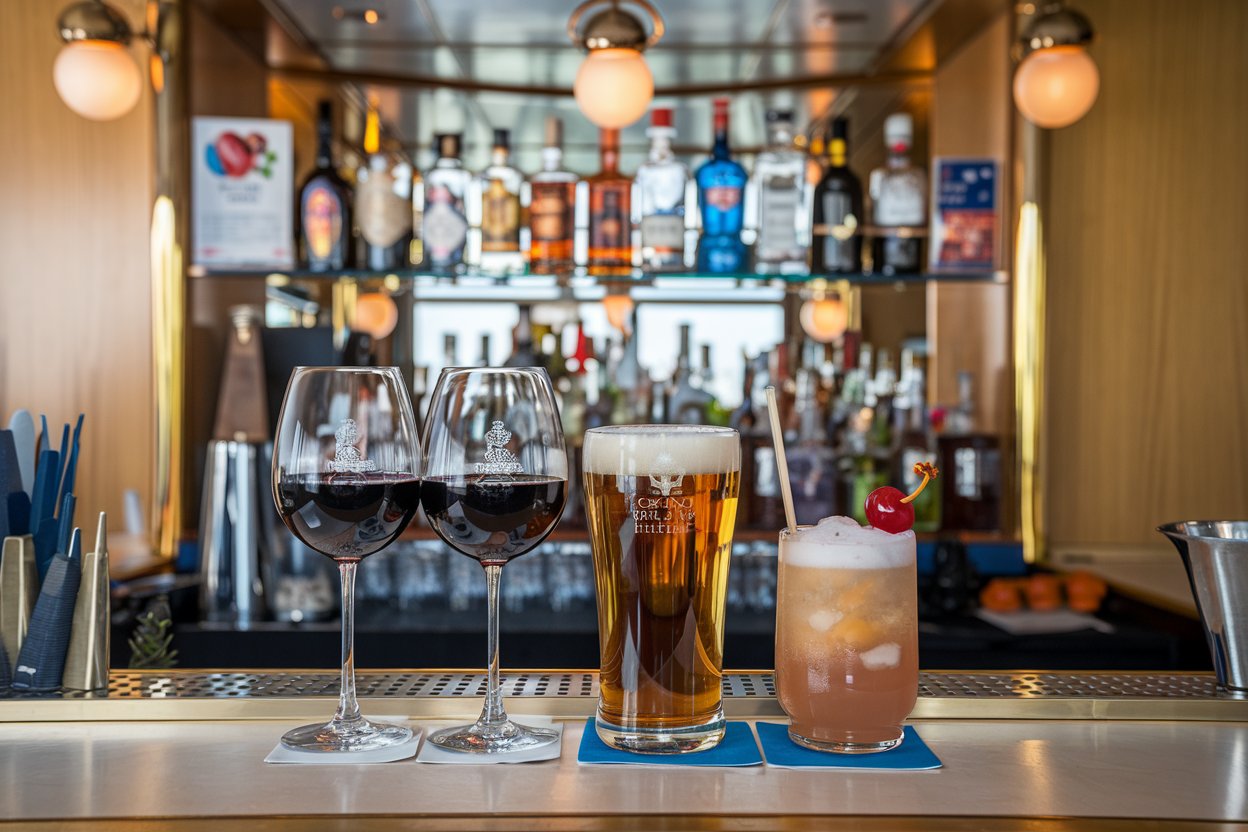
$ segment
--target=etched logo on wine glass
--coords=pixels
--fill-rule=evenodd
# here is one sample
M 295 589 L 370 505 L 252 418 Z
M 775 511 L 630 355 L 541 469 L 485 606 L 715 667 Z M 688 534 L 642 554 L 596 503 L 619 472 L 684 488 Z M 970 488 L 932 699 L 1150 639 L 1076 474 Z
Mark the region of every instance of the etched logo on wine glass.
M 365 459 L 356 446 L 359 440 L 358 426 L 353 419 L 344 419 L 335 433 L 336 446 L 335 451 L 335 458 L 328 462 L 329 471 L 338 472 L 360 473 L 376 470 L 374 461 Z
M 477 463 L 476 467 L 477 473 L 509 475 L 523 473 L 523 468 L 515 456 L 506 447 L 512 437 L 512 433 L 508 431 L 502 421 L 493 421 L 491 428 L 485 435 L 487 447 L 485 454 L 485 462 Z

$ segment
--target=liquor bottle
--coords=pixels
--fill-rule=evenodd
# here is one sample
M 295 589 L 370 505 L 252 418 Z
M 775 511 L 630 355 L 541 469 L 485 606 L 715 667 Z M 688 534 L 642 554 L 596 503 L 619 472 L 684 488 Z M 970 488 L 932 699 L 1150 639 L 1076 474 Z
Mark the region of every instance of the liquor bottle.
M 513 331 L 513 346 L 512 353 L 505 365 L 509 367 L 534 367 L 542 366 L 533 344 L 533 332 L 531 320 L 531 308 L 527 305 L 520 305 L 519 310 L 519 316 L 517 324 Z
M 361 255 L 358 260 L 364 268 L 375 271 L 393 270 L 408 265 L 413 218 L 411 189 L 412 183 L 411 166 L 404 161 L 392 159 L 380 150 L 380 122 L 376 106 L 370 101 L 367 111 L 363 144 L 367 162 L 356 174 L 355 218 L 360 232 Z
M 628 274 L 632 267 L 631 219 L 631 180 L 618 171 L 619 151 L 619 131 L 615 129 L 602 129 L 600 142 L 601 171 L 587 179 L 589 198 L 589 238 L 588 262 L 590 274 L 613 275 Z
M 852 274 L 862 272 L 862 238 L 859 226 L 863 215 L 863 196 L 861 183 L 847 166 L 847 119 L 838 118 L 833 121 L 831 141 L 828 146 L 828 165 L 814 192 L 811 263 L 811 274 Z
M 948 530 L 998 530 L 1001 522 L 1001 453 L 999 437 L 979 431 L 975 422 L 974 384 L 973 375 L 966 371 L 958 373 L 959 404 L 948 416 L 945 432 L 940 435 L 938 442 L 940 457 L 944 463 L 940 477 L 945 481 L 942 488 L 942 527 Z
M 786 522 L 774 445 L 767 413 L 766 387 L 773 382 L 770 353 L 763 352 L 755 359 L 750 398 L 754 412 L 750 433 L 742 435 L 742 455 L 749 458 L 748 466 L 743 462 L 742 484 L 749 483 L 746 517 L 747 526 L 759 529 L 777 529 Z M 750 472 L 750 480 L 745 478 L 746 466 Z
M 545 146 L 542 151 L 542 170 L 531 177 L 529 218 L 530 224 L 530 270 L 535 273 L 557 273 L 569 270 L 573 264 L 575 195 L 577 175 L 562 168 L 562 123 L 557 117 L 547 117 L 545 125 Z
M 894 401 L 902 425 L 894 481 L 901 483 L 907 494 L 918 488 L 921 477 L 913 471 L 917 462 L 931 462 L 943 469 L 926 406 L 925 377 L 922 369 L 916 365 L 913 352 L 905 349 L 902 354 L 902 371 L 897 396 Z M 941 528 L 942 488 L 926 489 L 913 503 L 915 518 L 913 527 L 916 532 L 935 532 Z M 948 475 L 942 469 L 942 476 Z
M 350 189 L 335 167 L 332 154 L 332 103 L 322 99 L 318 109 L 318 143 L 315 169 L 306 178 L 300 190 L 299 207 L 299 250 L 304 267 L 316 272 L 332 271 L 350 268 L 352 262 L 351 251 L 352 218 Z
M 481 367 L 488 367 L 492 366 L 490 357 L 491 341 L 490 333 L 483 333 L 481 337 L 479 358 L 478 358 L 476 366 Z
M 836 454 L 828 444 L 824 417 L 818 402 L 819 380 L 817 372 L 804 366 L 797 372 L 795 410 L 798 420 L 797 443 L 786 451 L 796 519 L 799 524 L 814 524 L 821 518 L 832 515 L 836 499 L 837 483 Z
M 505 129 L 494 129 L 490 165 L 479 174 L 476 184 L 480 199 L 481 242 L 480 266 L 483 271 L 498 274 L 522 271 L 524 266 L 521 244 L 521 193 L 524 177 L 509 161 L 510 150 L 509 131 Z
M 678 424 L 707 424 L 708 412 L 713 399 L 709 392 L 694 383 L 690 352 L 690 336 L 691 328 L 689 324 L 682 324 L 680 328 L 680 351 L 667 396 L 667 418 L 672 422 Z
M 880 230 L 873 242 L 873 267 L 876 272 L 891 274 L 920 272 L 922 267 L 922 250 L 920 234 L 926 233 L 927 186 L 926 173 L 922 168 L 911 165 L 908 154 L 912 144 L 913 127 L 911 116 L 897 112 L 886 119 L 884 132 L 888 155 L 886 166 L 872 171 L 869 184 L 874 225 Z
M 465 211 L 465 198 L 471 183 L 471 174 L 465 169 L 460 159 L 461 137 L 457 134 L 439 134 L 435 139 L 439 155 L 434 165 L 424 176 L 424 201 L 422 239 L 426 265 L 433 269 L 451 269 L 463 262 L 468 226 Z
M 807 156 L 793 146 L 793 119 L 791 111 L 767 111 L 768 144 L 766 150 L 759 155 L 755 167 L 753 188 L 757 205 L 757 221 L 758 237 L 755 247 L 755 272 L 790 274 L 804 272 L 807 268 L 807 238 L 806 174 Z
M 443 362 L 443 368 L 452 368 L 458 366 L 457 336 L 453 333 L 444 333 Z
M 697 268 L 699 272 L 714 274 L 734 274 L 746 270 L 748 253 L 741 236 L 744 218 L 744 192 L 748 178 L 744 168 L 731 158 L 728 140 L 728 99 L 717 99 L 714 103 L 713 125 L 715 138 L 711 158 L 698 169 L 696 176 L 702 231 L 697 250 Z
M 714 378 L 714 374 L 712 358 L 712 344 L 704 343 L 701 347 L 701 366 L 699 371 L 694 377 L 694 384 L 709 396 L 709 401 L 707 409 L 707 424 L 719 426 L 728 426 L 731 418 L 731 411 L 727 410 L 715 395 L 712 389 Z
M 652 111 L 651 126 L 647 131 L 651 144 L 648 160 L 639 167 L 635 179 L 637 198 L 635 202 L 640 230 L 641 266 L 653 270 L 683 269 L 684 265 L 685 233 L 685 196 L 690 177 L 688 168 L 673 155 L 672 143 L 675 134 L 671 108 L 657 108 Z

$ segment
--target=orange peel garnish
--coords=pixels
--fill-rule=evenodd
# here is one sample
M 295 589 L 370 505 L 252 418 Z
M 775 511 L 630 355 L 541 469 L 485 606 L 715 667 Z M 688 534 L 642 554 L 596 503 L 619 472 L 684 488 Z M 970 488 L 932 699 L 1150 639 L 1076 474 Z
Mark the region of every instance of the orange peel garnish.
M 904 504 L 909 503 L 916 499 L 926 487 L 930 481 L 936 479 L 939 474 L 939 470 L 932 462 L 919 462 L 914 465 L 912 470 L 915 474 L 923 477 L 922 481 L 912 493 L 902 498 L 900 502 Z

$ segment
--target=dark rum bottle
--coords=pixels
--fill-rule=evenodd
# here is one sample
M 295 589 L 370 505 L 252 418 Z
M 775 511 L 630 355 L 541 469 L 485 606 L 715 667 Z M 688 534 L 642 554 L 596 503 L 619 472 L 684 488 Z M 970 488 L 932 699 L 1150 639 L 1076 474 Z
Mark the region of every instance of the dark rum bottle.
M 299 249 L 303 267 L 318 272 L 342 270 L 351 267 L 351 237 L 352 233 L 351 194 L 349 186 L 337 171 L 332 157 L 332 103 L 324 99 L 318 106 L 318 145 L 315 169 L 311 172 L 301 187 L 299 201 Z
M 829 144 L 828 165 L 814 192 L 811 264 L 811 274 L 849 274 L 862 272 L 862 239 L 860 226 L 863 218 L 863 193 L 861 183 L 847 166 L 847 119 L 838 118 L 833 121 L 831 140 Z

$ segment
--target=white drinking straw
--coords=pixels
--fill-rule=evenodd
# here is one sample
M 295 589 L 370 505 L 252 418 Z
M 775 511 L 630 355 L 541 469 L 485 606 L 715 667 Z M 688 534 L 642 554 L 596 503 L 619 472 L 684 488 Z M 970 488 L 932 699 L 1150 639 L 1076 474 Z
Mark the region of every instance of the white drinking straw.
M 769 385 L 766 389 L 766 394 L 775 454 L 783 501 L 790 534 L 796 534 L 797 526 L 785 452 L 783 434 L 780 423 L 775 387 Z

